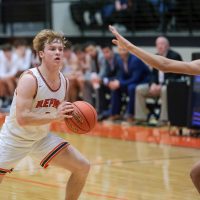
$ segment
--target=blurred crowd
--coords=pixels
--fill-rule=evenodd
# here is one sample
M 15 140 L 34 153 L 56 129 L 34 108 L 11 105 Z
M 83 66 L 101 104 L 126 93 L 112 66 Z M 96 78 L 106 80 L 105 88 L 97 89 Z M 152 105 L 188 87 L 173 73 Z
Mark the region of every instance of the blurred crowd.
M 167 94 L 166 89 L 167 81 L 181 79 L 183 75 L 165 74 L 156 70 L 152 70 L 151 66 L 148 66 L 139 59 L 125 50 L 120 48 L 115 48 L 110 44 L 103 44 L 100 46 L 91 41 L 83 44 L 76 44 L 70 47 L 64 48 L 64 62 L 61 71 L 69 80 L 70 84 L 69 97 L 69 101 L 73 102 L 79 100 L 87 101 L 95 107 L 98 113 L 98 120 L 108 119 L 114 121 L 121 120 L 137 124 L 148 122 L 150 111 L 145 100 L 149 97 L 161 101 L 161 105 L 160 112 L 157 117 L 158 122 L 168 122 L 167 109 Z M 1 111 L 9 110 L 10 105 L 18 79 L 23 71 L 39 65 L 39 60 L 32 50 L 27 44 L 25 40 L 16 40 L 13 45 L 9 44 L 2 44 L 0 52 L 0 89 Z M 165 37 L 161 36 L 156 39 L 155 44 L 158 56 L 159 55 L 178 60 L 182 60 L 181 56 L 170 48 L 169 40 Z
M 85 29 L 87 27 L 91 29 L 101 27 L 106 27 L 110 24 L 117 26 L 118 29 L 129 30 L 133 30 L 136 28 L 142 28 L 142 23 L 144 23 L 145 27 L 150 27 L 156 29 L 161 32 L 165 32 L 170 29 L 174 29 L 176 25 L 176 12 L 178 1 L 179 0 L 105 0 L 97 0 L 93 1 L 87 0 L 80 0 L 72 3 L 70 7 L 72 18 L 77 25 L 81 28 Z
M 17 84 L 17 81 L 23 71 L 24 71 L 30 68 L 39 64 L 39 61 L 36 56 L 28 45 L 26 40 L 24 39 L 16 39 L 12 44 L 10 43 L 6 43 L 1 45 L 0 48 L 0 105 L 1 111 L 9 111 L 10 104 Z

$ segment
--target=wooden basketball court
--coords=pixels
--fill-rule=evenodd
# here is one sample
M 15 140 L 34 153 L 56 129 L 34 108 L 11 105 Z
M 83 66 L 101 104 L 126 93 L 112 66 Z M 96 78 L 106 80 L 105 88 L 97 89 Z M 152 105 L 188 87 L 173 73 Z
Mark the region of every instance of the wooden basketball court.
M 200 139 L 197 139 L 188 137 L 170 136 L 167 128 L 149 128 L 145 127 L 110 124 L 105 123 L 99 123 L 93 131 L 87 135 L 68 134 L 65 124 L 61 123 L 56 123 L 52 124 L 52 130 L 67 140 L 76 147 L 91 161 L 92 165 L 88 179 L 80 200 L 172 200 L 194 200 L 200 198 L 190 179 L 189 172 L 191 167 L 196 161 L 200 160 Z M 66 182 L 70 173 L 66 171 L 58 168 L 50 167 L 45 170 L 29 157 L 19 163 L 14 172 L 6 177 L 0 187 L 0 200 L 64 200 Z

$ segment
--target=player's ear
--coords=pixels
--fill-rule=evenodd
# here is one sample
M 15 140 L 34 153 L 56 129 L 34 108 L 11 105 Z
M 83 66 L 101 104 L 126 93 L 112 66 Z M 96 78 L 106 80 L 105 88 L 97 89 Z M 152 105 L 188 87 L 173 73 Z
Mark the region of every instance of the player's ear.
M 44 54 L 44 52 L 43 51 L 39 51 L 38 54 L 40 58 L 43 58 Z

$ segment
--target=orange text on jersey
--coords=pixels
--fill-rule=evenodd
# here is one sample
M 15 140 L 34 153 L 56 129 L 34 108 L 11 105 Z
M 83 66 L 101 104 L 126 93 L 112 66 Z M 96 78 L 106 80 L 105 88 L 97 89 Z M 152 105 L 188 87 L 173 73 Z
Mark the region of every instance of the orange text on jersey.
M 60 101 L 56 99 L 50 98 L 52 99 L 47 99 L 38 101 L 36 105 L 36 108 L 45 107 L 53 107 L 57 108 L 60 103 Z

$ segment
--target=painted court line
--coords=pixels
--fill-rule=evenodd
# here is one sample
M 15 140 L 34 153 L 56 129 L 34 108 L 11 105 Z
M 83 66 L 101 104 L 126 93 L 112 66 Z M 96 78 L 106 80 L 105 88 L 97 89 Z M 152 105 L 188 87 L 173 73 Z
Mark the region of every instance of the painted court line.
M 65 186 L 63 185 L 50 184 L 38 181 L 35 181 L 27 179 L 13 177 L 9 177 L 7 176 L 4 178 L 11 180 L 13 180 L 23 182 L 30 183 L 36 185 L 48 187 L 57 188 L 65 188 Z M 86 193 L 87 195 L 99 197 L 103 197 L 107 199 L 122 200 L 128 200 L 127 198 L 119 197 L 117 197 L 109 195 L 100 194 L 98 193 L 85 191 L 85 192 L 83 190 L 83 193 Z

